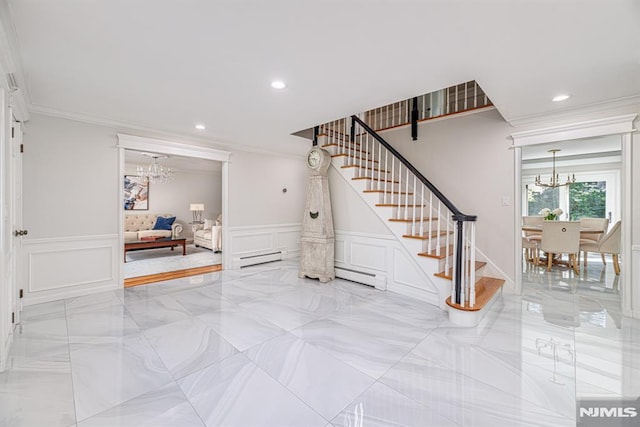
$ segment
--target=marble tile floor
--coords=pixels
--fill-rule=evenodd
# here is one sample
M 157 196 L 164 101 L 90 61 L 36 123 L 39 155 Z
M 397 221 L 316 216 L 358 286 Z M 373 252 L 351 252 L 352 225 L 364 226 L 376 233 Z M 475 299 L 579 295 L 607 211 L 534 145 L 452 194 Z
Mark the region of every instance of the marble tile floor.
M 321 427 L 336 426 L 575 426 L 576 399 L 640 396 L 640 322 L 621 316 L 617 281 L 610 264 L 605 268 L 597 257 L 579 276 L 561 268 L 548 274 L 542 268 L 525 266 L 523 295 L 505 295 L 476 329 L 451 326 L 442 310 L 413 299 L 337 279 L 328 284 L 297 277 L 297 260 L 209 274 L 26 307 L 15 335 L 9 369 L 0 375 L 0 427 L 12 427 L 269 426 Z

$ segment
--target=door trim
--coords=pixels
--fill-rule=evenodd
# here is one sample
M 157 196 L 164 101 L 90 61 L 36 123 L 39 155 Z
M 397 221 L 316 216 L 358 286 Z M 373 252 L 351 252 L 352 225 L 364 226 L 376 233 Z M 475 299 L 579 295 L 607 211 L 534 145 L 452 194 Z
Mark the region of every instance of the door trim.
M 632 161 L 631 148 L 633 127 L 633 123 L 637 116 L 635 113 L 555 126 L 513 133 L 511 137 L 513 141 L 512 148 L 514 152 L 514 192 L 515 196 L 514 223 L 514 230 L 516 254 L 515 259 L 515 293 L 520 294 L 522 290 L 522 257 L 521 224 L 522 210 L 521 206 L 522 194 L 522 188 L 521 184 L 522 174 L 521 163 L 522 147 L 546 143 L 618 134 L 621 136 L 622 155 L 622 194 L 621 199 L 622 236 L 621 255 L 626 259 L 625 268 L 621 275 L 621 289 L 622 311 L 625 316 L 640 317 L 640 295 L 635 297 L 631 291 L 632 278 L 640 273 L 633 271 L 630 225 L 633 217 L 631 212 L 632 202 L 632 177 L 631 173 Z
M 118 202 L 120 206 L 125 195 L 121 180 L 125 173 L 125 150 L 148 151 L 156 153 L 204 159 L 222 162 L 222 193 L 222 244 L 223 248 L 229 248 L 228 222 L 223 218 L 228 218 L 229 174 L 229 168 L 231 152 L 195 145 L 159 139 L 142 137 L 118 133 L 118 161 L 119 167 L 118 180 Z M 124 253 L 124 209 L 119 209 L 118 219 L 119 229 L 119 260 L 123 259 Z M 224 269 L 231 268 L 232 257 L 229 250 L 223 250 L 222 264 Z M 119 262 L 118 267 L 119 283 L 124 283 L 123 265 Z

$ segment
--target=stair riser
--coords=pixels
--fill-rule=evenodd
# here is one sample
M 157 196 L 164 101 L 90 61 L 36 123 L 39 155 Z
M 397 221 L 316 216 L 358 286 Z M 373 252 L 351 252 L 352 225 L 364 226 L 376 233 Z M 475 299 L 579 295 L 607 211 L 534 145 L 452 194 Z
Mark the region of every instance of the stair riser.
M 412 205 L 417 203 L 414 200 L 414 195 L 402 195 L 387 193 L 388 194 L 380 193 L 371 193 L 376 195 L 377 199 L 376 203 L 385 204 L 394 204 L 399 205 L 397 204 L 403 205 L 407 204 Z
M 386 172 L 381 172 L 377 170 L 373 170 L 364 168 L 357 168 L 347 168 L 350 172 L 351 175 L 350 178 L 360 178 L 383 179 L 388 179 Z
M 321 147 L 329 152 L 332 156 L 340 154 L 347 154 L 349 158 L 357 157 L 365 159 L 370 159 L 371 161 L 375 160 L 373 156 L 368 152 L 364 150 L 360 150 L 360 148 L 355 148 L 331 146 Z
M 430 238 L 431 243 L 431 247 L 429 247 L 429 240 L 422 241 L 422 252 L 429 253 L 433 251 L 438 247 L 442 247 L 441 248 L 447 244 L 446 236 L 441 236 L 439 241 L 437 237 Z M 454 244 L 451 235 L 449 238 L 449 244 Z
M 407 223 L 402 223 L 405 224 L 405 229 L 404 234 L 409 235 L 420 235 L 426 233 L 430 231 L 437 231 L 437 222 L 433 221 L 426 221 L 422 222 L 422 227 L 420 221 L 416 221 L 415 223 L 411 222 Z

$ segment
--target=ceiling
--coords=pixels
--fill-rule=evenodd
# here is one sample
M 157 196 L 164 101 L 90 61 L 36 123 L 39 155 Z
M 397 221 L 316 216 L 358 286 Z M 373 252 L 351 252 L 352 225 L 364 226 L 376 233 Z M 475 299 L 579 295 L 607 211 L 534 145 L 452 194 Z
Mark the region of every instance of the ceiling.
M 5 33 L 14 46 L 17 79 L 31 111 L 162 133 L 225 148 L 249 147 L 291 153 L 304 152 L 309 146 L 291 133 L 334 119 L 471 80 L 479 82 L 503 117 L 514 125 L 546 115 L 640 100 L 640 1 L 634 0 L 393 0 L 0 0 L 6 2 Z M 279 91 L 269 87 L 275 78 L 287 82 L 287 88 Z M 561 103 L 550 102 L 553 96 L 567 92 L 573 97 Z M 206 124 L 206 131 L 194 130 L 195 123 Z

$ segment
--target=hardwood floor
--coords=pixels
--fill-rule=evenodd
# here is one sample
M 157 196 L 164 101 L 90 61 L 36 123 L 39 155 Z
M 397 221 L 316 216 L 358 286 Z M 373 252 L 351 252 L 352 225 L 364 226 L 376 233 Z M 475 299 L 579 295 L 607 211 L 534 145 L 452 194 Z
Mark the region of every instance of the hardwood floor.
M 223 270 L 221 264 L 192 268 L 168 272 L 135 277 L 129 278 L 124 280 L 124 286 L 125 288 L 148 284 L 168 280 L 215 272 Z

